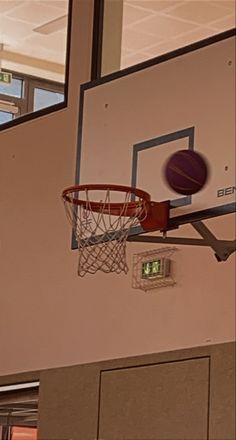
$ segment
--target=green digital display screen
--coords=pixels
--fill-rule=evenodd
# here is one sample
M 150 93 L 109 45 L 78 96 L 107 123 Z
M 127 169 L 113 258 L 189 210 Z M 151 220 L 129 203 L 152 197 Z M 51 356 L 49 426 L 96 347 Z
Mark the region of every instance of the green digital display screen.
M 142 277 L 144 278 L 148 278 L 154 276 L 162 275 L 162 268 L 161 259 L 158 259 L 158 260 L 143 262 L 142 265 Z

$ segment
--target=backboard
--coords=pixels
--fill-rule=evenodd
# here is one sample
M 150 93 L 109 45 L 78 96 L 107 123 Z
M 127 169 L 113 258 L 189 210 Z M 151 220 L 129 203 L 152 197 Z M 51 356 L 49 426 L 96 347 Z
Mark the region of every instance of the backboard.
M 235 37 L 226 34 L 220 39 L 207 42 L 165 57 L 160 57 L 148 65 L 144 63 L 138 67 L 136 71 L 132 68 L 118 74 L 110 75 L 97 82 L 83 85 L 81 89 L 80 118 L 77 159 L 76 184 L 95 183 L 109 183 L 134 186 L 149 192 L 154 201 L 171 200 L 170 224 L 173 228 L 183 223 L 230 213 L 235 211 L 235 51 Z M 210 167 L 210 174 L 207 184 L 202 191 L 192 196 L 182 197 L 168 188 L 163 177 L 163 166 L 170 155 L 180 149 L 190 149 L 198 151 L 204 155 Z M 142 232 L 140 228 L 133 228 L 130 235 Z

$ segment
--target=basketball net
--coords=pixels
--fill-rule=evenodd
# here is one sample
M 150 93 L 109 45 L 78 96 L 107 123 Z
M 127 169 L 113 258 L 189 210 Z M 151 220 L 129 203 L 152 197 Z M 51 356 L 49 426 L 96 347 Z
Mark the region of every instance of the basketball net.
M 82 277 L 87 273 L 94 274 L 98 271 L 108 273 L 113 272 L 118 273 L 122 272 L 127 273 L 128 269 L 126 254 L 126 243 L 131 227 L 139 226 L 141 221 L 145 220 L 147 213 L 147 206 L 144 199 L 138 196 L 131 191 L 119 191 L 108 188 L 102 189 L 87 188 L 79 191 L 75 188 L 70 190 L 63 198 L 65 208 L 68 219 L 72 226 L 74 236 L 77 242 L 79 255 L 78 266 L 78 275 Z

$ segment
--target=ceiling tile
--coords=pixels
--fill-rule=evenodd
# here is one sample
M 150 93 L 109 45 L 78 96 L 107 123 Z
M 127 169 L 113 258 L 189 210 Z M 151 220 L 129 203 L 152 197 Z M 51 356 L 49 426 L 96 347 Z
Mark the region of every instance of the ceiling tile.
M 232 16 L 216 22 L 212 24 L 212 28 L 213 27 L 218 31 L 223 31 L 231 29 L 235 27 L 235 18 L 232 14 Z
M 37 24 L 37 25 L 46 23 L 56 18 L 60 17 L 61 13 L 58 9 L 54 8 L 48 6 L 38 2 L 38 1 L 27 0 L 21 7 L 7 13 L 7 16 L 15 19 L 23 21 L 27 23 L 31 23 L 32 25 Z
M 66 47 L 66 39 L 64 35 L 59 33 L 55 33 L 55 34 L 46 35 L 40 34 L 36 34 L 29 37 L 25 42 L 25 46 L 30 46 L 34 48 L 35 56 L 37 56 L 37 52 L 38 48 L 43 48 L 46 50 L 54 51 L 58 52 L 65 53 Z
M 19 41 L 27 37 L 31 31 L 31 25 L 26 23 L 20 22 L 18 22 L 12 19 L 5 16 L 0 16 L 0 42 L 6 44 L 16 44 L 16 45 L 21 42 Z
M 194 0 L 196 1 L 191 1 L 175 8 L 171 13 L 172 16 L 183 19 L 189 21 L 187 20 L 200 24 L 205 24 L 218 19 L 223 18 L 229 14 L 229 11 L 226 9 L 206 1 L 198 0 Z
M 140 20 L 149 16 L 150 16 L 151 13 L 146 11 L 145 10 L 134 7 L 128 4 L 124 4 L 123 15 L 123 26 L 127 26 L 132 24 Z
M 13 46 L 9 48 L 9 52 L 17 52 L 17 54 L 19 54 L 33 57 L 39 59 L 44 60 L 48 60 L 51 62 L 56 62 L 63 65 L 65 61 L 65 54 L 62 50 L 61 52 L 57 51 L 57 52 L 50 50 L 50 47 L 41 47 L 33 45 L 26 45 L 24 44 L 16 48 L 14 47 Z
M 199 29 L 195 31 L 182 36 L 177 38 L 175 38 L 152 47 L 148 49 L 148 53 L 149 53 L 154 57 L 166 52 L 166 53 L 177 49 L 191 44 L 195 42 L 199 41 L 212 35 L 213 33 L 212 29 L 206 28 L 199 28 Z
M 39 0 L 39 2 L 43 5 L 45 5 L 61 9 L 66 13 L 68 10 L 69 4 L 69 0 Z
M 126 56 L 134 54 L 133 53 L 133 51 L 131 51 L 125 48 L 123 48 L 122 51 L 122 57 L 126 57 Z
M 140 51 L 146 47 L 153 45 L 158 42 L 158 39 L 160 42 L 161 39 L 154 35 L 150 35 L 136 31 L 132 29 L 124 29 L 122 36 L 122 47 L 127 49 L 129 50 Z
M 8 11 L 18 6 L 22 3 L 22 0 L 7 0 L 9 1 L 4 0 L 0 0 L 0 14 Z
M 210 2 L 210 3 L 226 8 L 230 9 L 231 11 L 235 11 L 236 4 L 234 0 L 213 0 L 211 1 Z
M 152 57 L 156 57 L 164 53 L 167 53 L 179 48 L 179 44 L 178 42 L 174 40 L 169 40 L 171 41 L 165 41 L 162 43 L 155 46 L 154 46 L 148 50 L 148 52 L 150 56 L 150 58 Z
M 63 30 L 67 29 L 68 15 L 64 15 L 45 24 L 38 26 L 33 29 L 34 32 L 36 32 L 47 35 L 50 34 Z
M 157 15 L 149 19 L 144 21 L 138 25 L 133 27 L 133 29 L 138 30 L 138 29 L 143 32 L 152 34 L 158 37 L 171 38 L 169 37 L 175 36 L 179 34 L 193 30 L 194 24 L 174 19 L 175 18 L 165 16 L 160 14 L 161 15 Z
M 121 69 L 143 62 L 150 58 L 150 57 L 148 54 L 144 53 L 134 53 L 131 55 L 126 57 L 122 57 L 121 64 Z
M 178 0 L 124 0 L 126 4 L 127 3 L 131 5 L 141 7 L 139 8 L 144 8 L 153 12 L 164 11 L 170 8 L 178 5 L 182 2 Z
M 177 43 L 179 48 L 182 47 L 189 45 L 198 41 L 200 41 L 213 35 L 215 33 L 209 28 L 204 27 L 197 29 L 198 30 L 186 34 L 181 36 L 174 39 L 174 42 Z

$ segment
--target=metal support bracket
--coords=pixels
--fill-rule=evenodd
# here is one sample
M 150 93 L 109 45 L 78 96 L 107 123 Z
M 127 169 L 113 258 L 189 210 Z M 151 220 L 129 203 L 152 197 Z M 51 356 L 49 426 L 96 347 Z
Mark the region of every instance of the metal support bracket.
M 197 232 L 201 235 L 202 239 L 198 239 L 177 237 L 158 236 L 144 235 L 137 235 L 128 237 L 128 241 L 133 242 L 159 243 L 162 244 L 188 245 L 195 246 L 203 246 L 210 247 L 214 250 L 217 261 L 226 261 L 231 254 L 236 251 L 236 240 L 221 240 L 217 239 L 214 235 L 202 221 L 194 221 L 196 222 L 191 222 L 191 224 Z
M 231 254 L 236 251 L 236 240 L 226 241 L 217 239 L 215 236 L 209 229 L 202 221 L 199 221 L 191 223 L 195 230 L 202 236 L 204 241 L 205 241 L 207 246 L 211 247 L 215 252 L 215 254 L 217 261 L 221 262 L 222 261 L 226 261 Z

